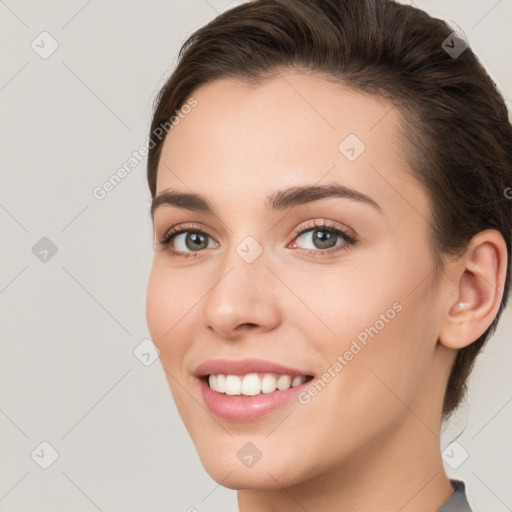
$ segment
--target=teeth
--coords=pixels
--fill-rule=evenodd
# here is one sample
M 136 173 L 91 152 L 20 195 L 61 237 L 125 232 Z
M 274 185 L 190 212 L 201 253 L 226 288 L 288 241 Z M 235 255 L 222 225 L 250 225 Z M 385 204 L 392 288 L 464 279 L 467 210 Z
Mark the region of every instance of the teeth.
M 260 380 L 257 374 L 247 374 L 243 379 L 241 385 L 241 394 L 245 395 L 252 396 L 259 394 L 261 390 L 261 385 Z
M 224 392 L 228 395 L 241 395 L 242 382 L 239 376 L 233 375 L 227 375 L 225 383 L 225 390 Z
M 214 391 L 232 396 L 235 395 L 255 396 L 261 393 L 270 393 L 279 390 L 284 390 L 301 385 L 306 380 L 306 376 L 294 376 L 284 375 L 251 373 L 243 376 L 235 375 L 213 374 L 209 376 L 208 380 L 210 388 Z
M 276 390 L 277 384 L 276 378 L 272 375 L 270 374 L 266 374 L 263 378 L 261 382 L 261 391 L 264 393 L 268 393 L 272 392 Z
M 292 379 L 290 376 L 286 375 L 282 375 L 278 378 L 277 383 L 277 388 L 280 390 L 285 390 L 290 388 Z
M 305 381 L 305 377 L 299 376 L 297 376 L 293 378 L 292 383 L 291 382 L 292 387 L 295 387 L 301 384 Z

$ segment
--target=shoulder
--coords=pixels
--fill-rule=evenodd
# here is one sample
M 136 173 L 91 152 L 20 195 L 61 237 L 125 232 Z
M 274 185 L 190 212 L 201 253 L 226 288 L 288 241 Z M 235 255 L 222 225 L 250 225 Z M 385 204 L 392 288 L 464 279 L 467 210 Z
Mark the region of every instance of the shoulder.
M 463 481 L 451 480 L 451 482 L 454 488 L 454 492 L 450 498 L 443 505 L 437 512 L 472 512 L 466 496 L 465 485 Z

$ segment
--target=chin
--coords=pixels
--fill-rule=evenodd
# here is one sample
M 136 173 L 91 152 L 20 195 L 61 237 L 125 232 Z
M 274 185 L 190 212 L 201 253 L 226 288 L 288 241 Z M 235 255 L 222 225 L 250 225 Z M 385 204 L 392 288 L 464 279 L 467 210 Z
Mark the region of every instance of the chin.
M 279 489 L 293 485 L 299 482 L 290 477 L 289 470 L 276 469 L 270 464 L 265 464 L 261 461 L 251 468 L 241 467 L 239 462 L 235 467 L 231 464 L 212 460 L 204 461 L 201 458 L 204 467 L 208 474 L 218 483 L 224 487 L 235 490 L 266 490 Z
M 196 443 L 196 448 L 202 464 L 208 474 L 218 483 L 224 487 L 235 490 L 248 489 L 279 489 L 301 483 L 301 468 L 296 466 L 302 460 L 302 456 L 294 461 L 294 457 L 297 453 L 296 447 L 290 446 L 290 451 L 282 448 L 278 449 L 263 439 L 251 441 L 249 436 L 234 436 L 223 443 L 207 437 L 202 442 Z M 302 468 L 303 473 L 307 472 L 307 468 Z M 292 466 L 296 468 L 291 471 Z M 261 450 L 256 447 L 257 444 Z

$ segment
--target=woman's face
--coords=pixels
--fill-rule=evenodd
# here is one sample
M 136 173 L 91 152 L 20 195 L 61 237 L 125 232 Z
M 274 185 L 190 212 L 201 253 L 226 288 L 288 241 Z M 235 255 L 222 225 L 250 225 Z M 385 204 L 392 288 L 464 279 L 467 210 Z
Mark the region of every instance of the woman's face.
M 201 195 L 211 210 L 195 199 L 166 196 L 154 210 L 156 245 L 147 298 L 147 320 L 178 409 L 208 474 L 228 488 L 279 488 L 310 480 L 349 463 L 352 469 L 407 438 L 430 437 L 438 425 L 428 422 L 439 412 L 447 368 L 437 343 L 440 321 L 441 288 L 435 279 L 426 235 L 430 213 L 426 195 L 410 176 L 399 146 L 398 112 L 386 101 L 339 86 L 311 74 L 288 73 L 252 87 L 231 79 L 218 80 L 194 91 L 196 103 L 170 131 L 164 143 L 157 174 L 157 196 L 166 192 Z M 174 226 L 180 230 L 167 245 L 159 244 Z M 211 390 L 203 374 L 215 374 Z M 298 193 L 301 187 L 320 188 Z

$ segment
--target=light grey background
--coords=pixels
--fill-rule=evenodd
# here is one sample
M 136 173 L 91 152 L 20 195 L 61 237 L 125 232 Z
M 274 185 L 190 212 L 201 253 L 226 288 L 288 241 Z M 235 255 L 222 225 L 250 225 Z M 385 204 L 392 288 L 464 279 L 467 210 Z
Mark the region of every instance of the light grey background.
M 153 97 L 172 69 L 181 43 L 190 33 L 236 2 L 205 0 L 140 2 L 115 0 L 70 1 L 0 0 L 2 62 L 0 69 L 2 184 L 0 191 L 0 218 L 2 230 L 2 256 L 0 268 L 1 353 L 0 384 L 0 511 L 125 511 L 236 511 L 236 492 L 219 487 L 205 472 L 175 408 L 160 361 L 145 367 L 132 352 L 149 335 L 145 317 L 145 292 L 152 256 L 152 238 L 149 214 L 150 196 L 146 181 L 146 158 L 103 200 L 94 199 L 92 190 L 101 185 L 145 143 L 151 116 Z M 509 305 L 497 332 L 478 362 L 470 384 L 468 416 L 458 415 L 443 436 L 443 448 L 461 431 L 457 446 L 448 449 L 448 458 L 460 461 L 466 450 L 469 456 L 456 471 L 447 466 L 450 476 L 465 479 L 475 512 L 512 511 L 511 388 L 510 384 L 512 315 Z M 464 34 L 502 91 L 512 97 L 511 31 L 512 0 L 453 1 L 416 0 L 415 5 L 451 23 Z M 43 237 L 49 238 L 59 251 L 45 263 L 36 258 L 31 249 Z M 51 49 L 51 39 L 40 40 L 45 30 L 58 42 L 58 49 L 45 60 L 31 48 L 33 40 L 41 52 Z M 59 456 L 47 470 L 38 466 L 52 455 L 40 442 L 49 442 Z

